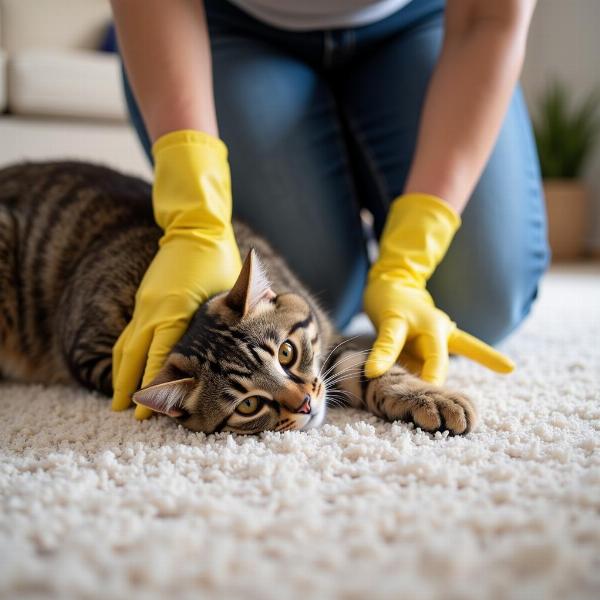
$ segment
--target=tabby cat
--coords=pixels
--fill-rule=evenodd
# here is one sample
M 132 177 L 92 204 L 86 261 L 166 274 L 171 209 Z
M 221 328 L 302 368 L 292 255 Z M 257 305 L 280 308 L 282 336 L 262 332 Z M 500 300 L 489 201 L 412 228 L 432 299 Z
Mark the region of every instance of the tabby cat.
M 363 408 L 385 419 L 411 421 L 426 431 L 445 430 L 458 434 L 470 432 L 477 417 L 473 403 L 464 396 L 423 382 L 398 365 L 381 377 L 368 381 L 362 373 L 366 350 L 339 336 L 315 300 L 272 249 L 240 222 L 233 224 L 242 256 L 247 256 L 238 280 L 230 291 L 214 296 L 200 307 L 154 382 L 134 395 L 135 400 L 195 431 L 251 433 L 311 428 L 323 423 L 327 403 Z M 100 166 L 71 162 L 16 165 L 0 170 L 0 375 L 29 382 L 56 383 L 76 382 L 111 396 L 111 348 L 132 315 L 137 287 L 155 252 L 161 233 L 152 216 L 150 185 L 140 180 Z

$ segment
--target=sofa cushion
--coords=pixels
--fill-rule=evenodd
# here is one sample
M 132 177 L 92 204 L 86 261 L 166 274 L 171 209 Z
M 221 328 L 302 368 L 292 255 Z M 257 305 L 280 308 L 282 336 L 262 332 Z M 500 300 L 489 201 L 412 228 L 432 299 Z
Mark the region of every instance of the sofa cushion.
M 6 54 L 0 47 L 0 113 L 4 111 L 6 107 L 6 80 L 7 76 L 6 71 Z
M 126 107 L 121 87 L 120 64 L 117 56 L 99 52 L 85 51 L 24 50 L 10 55 L 8 63 L 8 107 L 13 114 L 115 119 L 122 120 L 126 119 Z
M 0 11 L 2 15 L 0 25 L 1 46 L 10 53 L 30 48 L 87 49 L 91 50 L 99 47 L 107 25 L 111 18 L 110 3 L 106 0 L 0 0 Z

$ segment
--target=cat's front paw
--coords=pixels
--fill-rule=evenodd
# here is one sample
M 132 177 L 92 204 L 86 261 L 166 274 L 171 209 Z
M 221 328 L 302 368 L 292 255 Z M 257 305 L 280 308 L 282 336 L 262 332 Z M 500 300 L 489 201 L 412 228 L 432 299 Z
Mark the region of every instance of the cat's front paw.
M 379 409 L 387 419 L 412 422 L 418 427 L 428 432 L 443 431 L 447 430 L 452 434 L 465 434 L 474 429 L 477 421 L 477 410 L 475 405 L 469 398 L 462 394 L 425 383 L 420 380 L 411 377 L 411 383 L 406 382 L 394 385 L 378 390 L 380 396 Z

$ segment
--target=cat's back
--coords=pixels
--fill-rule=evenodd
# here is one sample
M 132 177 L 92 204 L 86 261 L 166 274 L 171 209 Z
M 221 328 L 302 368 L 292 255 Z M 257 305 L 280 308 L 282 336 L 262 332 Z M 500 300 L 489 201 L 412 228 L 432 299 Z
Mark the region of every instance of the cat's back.
M 89 221 L 90 226 L 113 211 L 124 213 L 136 219 L 152 223 L 152 215 L 150 201 L 150 187 L 148 183 L 138 178 L 122 174 L 104 166 L 74 161 L 58 161 L 14 164 L 0 169 L 0 207 L 11 212 L 23 222 L 29 221 L 38 216 L 51 213 L 54 219 L 61 220 L 65 211 L 72 223 L 73 212 L 89 210 L 90 203 L 94 206 L 97 219 Z
M 58 318 L 75 290 L 87 302 L 93 302 L 98 283 L 120 274 L 111 258 L 117 251 L 123 256 L 138 255 L 127 270 L 136 269 L 135 274 L 124 279 L 137 279 L 138 271 L 142 274 L 154 251 L 160 232 L 153 221 L 150 187 L 148 183 L 101 166 L 77 162 L 20 163 L 0 170 L 0 313 L 0 370 L 20 373 L 22 364 L 36 365 L 36 358 L 55 354 L 59 335 L 57 327 L 66 325 Z M 59 367 L 41 357 L 38 363 L 46 366 L 39 377 L 27 372 L 21 375 L 35 379 L 48 379 L 47 373 Z
M 109 361 L 112 345 L 131 317 L 137 288 L 157 249 L 161 232 L 153 219 L 150 183 L 92 164 L 65 161 L 14 165 L 0 170 L 0 374 L 32 381 L 63 382 L 74 378 L 93 388 L 109 392 Z M 277 292 L 296 292 L 308 299 L 321 325 L 323 339 L 328 338 L 329 322 L 307 290 L 268 243 L 241 222 L 233 221 L 234 229 L 242 257 L 253 247 L 257 250 Z M 99 365 L 103 368 L 98 378 L 86 377 Z
M 74 261 L 79 260 L 81 250 L 86 252 L 91 243 L 103 238 L 107 240 L 117 231 L 131 228 L 137 225 L 154 226 L 151 204 L 151 193 L 149 184 L 135 177 L 127 176 L 102 166 L 72 161 L 27 163 L 13 165 L 0 170 L 0 210 L 4 227 L 4 237 L 11 233 L 13 237 L 13 250 L 23 266 L 31 261 L 38 267 L 44 262 L 50 261 L 68 267 Z

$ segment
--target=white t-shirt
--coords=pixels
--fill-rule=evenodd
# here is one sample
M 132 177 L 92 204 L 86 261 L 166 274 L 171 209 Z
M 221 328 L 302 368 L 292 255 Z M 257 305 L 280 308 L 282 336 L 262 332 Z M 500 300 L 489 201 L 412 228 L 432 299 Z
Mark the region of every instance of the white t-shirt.
M 268 24 L 282 29 L 295 30 L 327 29 L 345 27 L 353 27 L 367 25 L 383 19 L 390 15 L 410 2 L 412 0 L 229 0 L 234 4 L 256 18 Z

